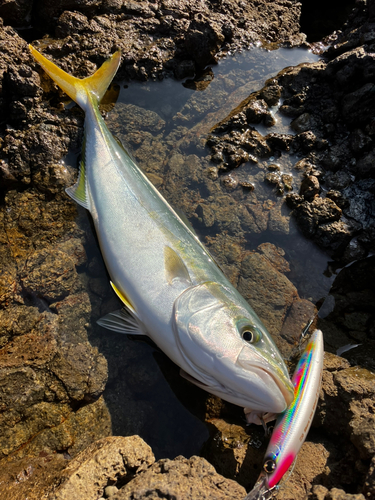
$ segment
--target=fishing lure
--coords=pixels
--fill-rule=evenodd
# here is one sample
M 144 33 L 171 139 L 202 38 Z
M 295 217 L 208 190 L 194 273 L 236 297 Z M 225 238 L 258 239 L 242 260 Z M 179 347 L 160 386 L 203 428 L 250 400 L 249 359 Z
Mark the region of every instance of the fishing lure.
M 298 363 L 292 379 L 295 390 L 295 397 L 290 407 L 278 417 L 265 454 L 262 471 L 254 487 L 244 500 L 267 500 L 272 497 L 280 481 L 294 461 L 305 439 L 310 428 L 317 404 L 322 377 L 324 351 L 323 346 L 323 336 L 321 330 L 315 330 L 310 339 Z

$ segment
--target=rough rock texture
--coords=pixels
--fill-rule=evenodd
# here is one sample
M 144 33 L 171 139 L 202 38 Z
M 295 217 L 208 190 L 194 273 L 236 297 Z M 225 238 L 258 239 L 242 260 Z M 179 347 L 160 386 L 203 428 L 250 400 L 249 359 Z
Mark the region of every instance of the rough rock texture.
M 61 472 L 69 463 L 68 456 L 64 457 L 63 454 L 50 454 L 44 453 L 36 457 L 27 457 L 2 464 L 0 475 L 0 494 L 3 499 L 8 498 L 14 500 L 23 500 L 27 498 L 30 500 L 46 500 L 52 492 L 59 480 Z
M 75 457 L 63 471 L 58 486 L 49 500 L 69 500 L 75 498 L 84 498 L 88 500 L 95 500 L 104 495 L 104 491 L 108 485 L 129 480 L 137 473 L 153 464 L 155 459 L 150 447 L 138 436 L 130 437 L 108 437 L 95 442 Z
M 72 178 L 67 167 L 57 163 L 77 137 L 77 127 L 70 118 L 60 121 L 41 105 L 42 91 L 38 74 L 30 69 L 30 57 L 26 50 L 26 44 L 10 27 L 1 28 L 1 102 L 3 106 L 0 146 L 0 173 L 2 189 L 2 200 L 0 214 L 0 259 L 1 263 L 0 284 L 0 341 L 1 353 L 0 376 L 2 387 L 0 425 L 1 457 L 20 457 L 41 452 L 68 451 L 72 456 L 95 440 L 110 433 L 110 418 L 101 395 L 107 379 L 107 366 L 105 358 L 89 344 L 86 327 L 90 320 L 91 308 L 89 297 L 80 277 L 78 270 L 86 261 L 82 229 L 78 227 L 76 208 L 62 193 L 62 188 L 71 183 Z
M 275 65 L 284 56 L 279 51 L 258 56 L 254 46 L 243 66 L 239 54 L 232 58 L 237 67 L 218 74 L 213 63 L 246 47 L 255 42 L 298 45 L 305 39 L 299 32 L 300 3 L 284 0 L 206 2 L 65 0 L 54 2 L 9 0 L 0 5 L 6 27 L 0 26 L 0 449 L 2 470 L 0 496 L 23 499 L 92 498 L 242 498 L 246 492 L 231 479 L 250 490 L 255 481 L 266 445 L 261 429 L 244 428 L 242 410 L 205 394 L 179 378 L 175 367 L 152 347 L 100 332 L 94 320 L 120 306 L 109 289 L 107 276 L 88 219 L 63 193 L 76 179 L 74 155 L 78 153 L 82 137 L 83 113 L 70 105 L 31 58 L 18 27 L 31 22 L 41 35 L 35 44 L 62 67 L 78 76 L 90 75 L 115 48 L 123 49 L 119 78 L 142 81 L 139 102 L 118 102 L 107 119 L 112 131 L 127 145 L 142 168 L 173 206 L 184 211 L 232 283 L 249 299 L 291 364 L 298 355 L 300 333 L 333 283 L 327 302 L 331 307 L 317 322 L 325 334 L 327 350 L 322 390 L 314 427 L 299 456 L 294 471 L 279 491 L 280 498 L 297 500 L 306 498 L 358 500 L 374 496 L 374 261 L 366 257 L 374 251 L 374 95 L 375 2 L 359 2 L 346 28 L 332 37 L 323 62 Z M 154 464 L 150 449 L 138 438 L 104 438 L 111 433 L 110 413 L 115 433 L 143 435 L 159 456 L 194 455 L 208 437 L 203 421 L 210 421 L 210 437 L 201 453 L 229 480 L 219 476 L 203 458 L 161 460 Z M 164 80 L 167 90 L 150 104 L 153 80 Z M 121 89 L 114 84 L 102 110 L 111 112 Z M 182 80 L 190 96 L 180 94 L 171 76 Z M 342 357 L 336 356 L 337 349 L 344 349 Z
M 107 57 L 116 45 L 124 52 L 123 76 L 141 79 L 156 78 L 172 70 L 178 77 L 183 78 L 215 61 L 219 49 L 240 48 L 261 39 L 268 42 L 288 42 L 294 45 L 300 43 L 303 38 L 299 32 L 300 3 L 286 0 L 253 2 L 249 3 L 234 0 L 216 3 L 203 0 L 196 2 L 165 0 L 157 2 L 141 1 L 131 2 L 119 0 L 107 1 L 85 1 L 81 2 L 61 0 L 53 3 L 39 0 L 33 12 L 33 25 L 43 33 L 47 32 L 56 36 L 57 42 L 51 42 L 49 53 L 60 60 L 69 53 L 79 55 L 66 57 L 66 62 L 83 73 L 92 70 L 93 64 L 98 64 L 103 57 Z M 6 10 L 4 5 L 0 12 L 6 22 L 13 22 L 16 14 L 15 10 Z M 81 39 L 86 39 L 90 42 L 82 44 Z
M 245 489 L 232 480 L 226 479 L 216 473 L 215 468 L 204 459 L 200 457 L 193 456 L 189 459 L 182 457 L 178 457 L 174 460 L 163 459 L 159 461 L 140 474 L 117 493 L 111 497 L 114 500 L 124 500 L 130 498 L 137 499 L 178 498 L 190 500 L 194 500 L 197 498 L 217 500 L 236 499 L 245 496 Z

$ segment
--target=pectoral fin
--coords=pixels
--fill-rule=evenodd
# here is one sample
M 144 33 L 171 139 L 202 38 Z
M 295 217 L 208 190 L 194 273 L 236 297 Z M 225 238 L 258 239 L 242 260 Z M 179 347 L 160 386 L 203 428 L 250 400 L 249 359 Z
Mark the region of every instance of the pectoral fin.
M 147 333 L 143 330 L 142 325 L 136 318 L 123 309 L 121 309 L 110 313 L 99 319 L 97 322 L 100 326 L 119 333 L 134 335 L 147 335 Z
M 168 283 L 172 284 L 175 279 L 185 281 L 191 284 L 191 279 L 187 268 L 180 256 L 171 248 L 165 245 L 164 252 L 164 257 L 166 278 Z

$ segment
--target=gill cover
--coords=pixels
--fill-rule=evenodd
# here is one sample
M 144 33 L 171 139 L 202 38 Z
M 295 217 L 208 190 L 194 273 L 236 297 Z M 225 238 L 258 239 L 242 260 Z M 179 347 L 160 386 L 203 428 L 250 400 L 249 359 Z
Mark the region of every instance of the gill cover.
M 264 412 L 278 413 L 285 410 L 293 398 L 293 389 L 285 366 L 275 345 L 255 314 L 244 300 L 235 290 L 213 282 L 207 282 L 187 288 L 174 303 L 174 329 L 177 347 L 190 369 L 188 374 L 195 379 L 194 383 L 203 388 L 235 404 Z
M 237 359 L 243 346 L 239 336 L 236 342 L 231 335 L 225 337 L 225 332 L 233 330 L 233 326 L 229 316 L 225 313 L 223 301 L 223 286 L 216 283 L 208 282 L 189 288 L 182 293 L 174 303 L 174 326 L 177 342 L 185 361 L 191 366 L 194 371 L 198 371 L 208 385 L 212 385 L 212 379 L 206 374 L 214 372 L 218 360 L 225 358 Z

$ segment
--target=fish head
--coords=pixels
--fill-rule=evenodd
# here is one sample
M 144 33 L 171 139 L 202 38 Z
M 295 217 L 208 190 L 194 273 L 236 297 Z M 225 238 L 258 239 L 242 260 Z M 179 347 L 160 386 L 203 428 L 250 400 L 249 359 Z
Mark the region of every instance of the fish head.
M 234 288 L 213 282 L 206 282 L 188 288 L 175 300 L 173 326 L 177 346 L 185 362 L 185 371 L 194 383 L 225 400 L 261 413 L 280 413 L 290 405 L 294 396 L 294 389 L 284 362 L 269 333 L 249 305 Z

